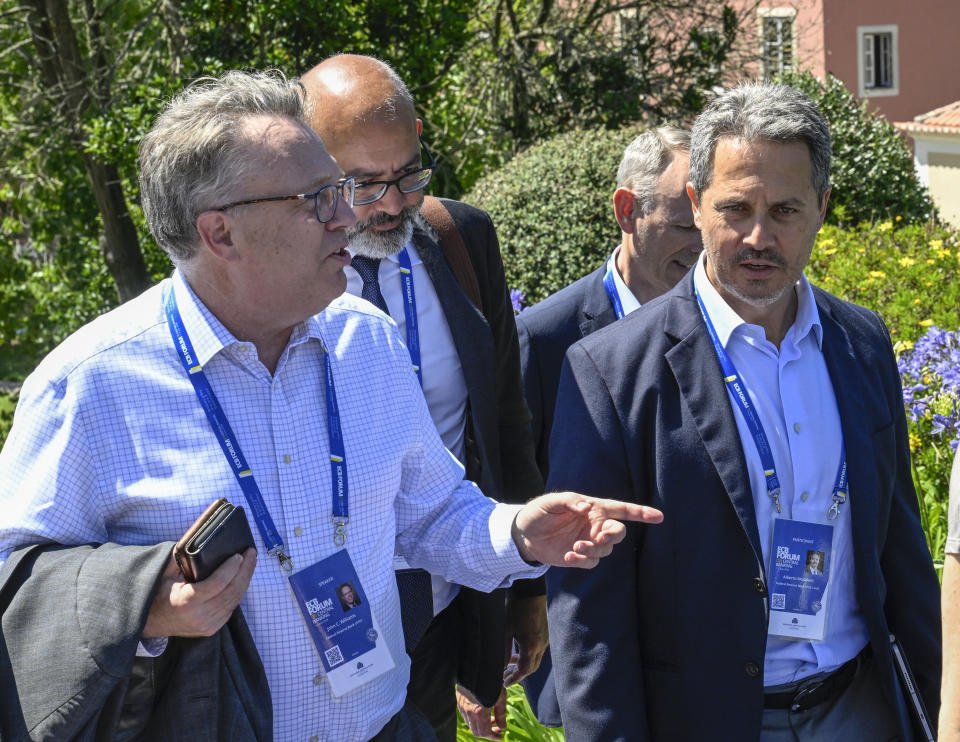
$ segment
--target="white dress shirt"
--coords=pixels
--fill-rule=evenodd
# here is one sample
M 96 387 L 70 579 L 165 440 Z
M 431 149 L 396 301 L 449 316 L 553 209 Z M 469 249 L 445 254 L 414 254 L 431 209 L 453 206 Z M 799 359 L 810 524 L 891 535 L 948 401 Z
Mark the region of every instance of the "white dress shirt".
M 764 686 L 791 682 L 815 673 L 832 670 L 855 656 L 868 642 L 867 628 L 859 608 L 855 592 L 850 510 L 851 498 L 841 507 L 839 517 L 832 522 L 827 518 L 840 459 L 841 425 L 834 390 L 822 353 L 822 329 L 811 286 L 803 275 L 795 288 L 798 297 L 797 316 L 777 350 L 760 326 L 746 323 L 724 300 L 706 277 L 705 254 L 697 263 L 693 279 L 720 340 L 746 386 L 769 441 L 781 487 L 781 517 L 835 526 L 828 587 L 823 599 L 827 616 L 824 642 L 799 641 L 768 637 L 764 667 Z M 737 404 L 731 399 L 750 478 L 765 568 L 768 569 L 774 517 L 778 515 L 770 498 L 756 444 Z
M 622 278 L 617 267 L 616 260 L 622 246 L 618 245 L 610 257 L 607 262 L 607 270 L 612 270 L 616 290 L 625 316 L 638 309 L 642 306 L 633 293 L 625 283 Z
M 412 241 L 407 245 L 414 285 L 420 344 L 423 392 L 431 416 L 445 445 L 462 463 L 465 459 L 465 442 L 466 408 L 468 396 L 466 384 L 450 328 L 431 280 Z M 398 254 L 381 259 L 379 266 L 380 289 L 392 317 L 398 326 L 402 337 L 406 339 L 405 299 L 403 294 Z M 434 614 L 439 614 L 457 595 L 460 586 L 449 582 L 439 575 L 432 575 L 433 602 Z M 362 280 L 353 267 L 346 267 L 347 292 L 356 296 L 361 296 Z
M 344 697 L 334 699 L 285 577 L 275 558 L 269 557 L 253 522 L 260 561 L 241 605 L 262 658 L 272 693 L 275 740 L 368 740 L 401 708 L 409 675 L 392 564 L 395 548 L 413 564 L 485 591 L 507 585 L 512 572 L 524 578 L 543 574 L 521 560 L 509 533 L 516 506 L 496 505 L 462 477 L 464 471 L 439 440 L 395 324 L 367 303 L 346 295 L 295 328 L 273 375 L 259 362 L 254 345 L 234 339 L 178 274 L 81 329 L 53 351 L 23 385 L 13 428 L 0 455 L 0 562 L 17 546 L 38 542 L 147 544 L 177 540 L 211 501 L 222 496 L 239 505 L 245 500 L 174 349 L 162 307 L 162 290 L 172 282 L 185 327 L 297 570 L 333 554 L 332 500 L 322 345 L 330 350 L 348 469 L 350 515 L 346 544 L 368 600 L 382 629 L 397 668 Z

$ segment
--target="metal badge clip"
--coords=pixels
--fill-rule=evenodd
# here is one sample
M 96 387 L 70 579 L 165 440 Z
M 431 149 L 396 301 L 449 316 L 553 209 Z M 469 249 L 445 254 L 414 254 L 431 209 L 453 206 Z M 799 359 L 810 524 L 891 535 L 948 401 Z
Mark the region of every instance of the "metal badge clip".
M 333 541 L 336 546 L 341 547 L 345 544 L 347 534 L 345 528 L 349 521 L 349 518 L 344 518 L 342 519 L 336 518 L 333 520 L 335 527 Z

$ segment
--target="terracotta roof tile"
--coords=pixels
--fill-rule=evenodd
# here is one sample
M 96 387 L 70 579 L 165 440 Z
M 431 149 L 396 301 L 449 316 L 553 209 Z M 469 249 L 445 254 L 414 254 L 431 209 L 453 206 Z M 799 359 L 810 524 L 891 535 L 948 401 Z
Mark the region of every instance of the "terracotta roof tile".
M 919 115 L 909 122 L 898 122 L 894 124 L 897 128 L 907 132 L 947 133 L 954 134 L 960 134 L 960 101 L 956 101 L 947 105 Z

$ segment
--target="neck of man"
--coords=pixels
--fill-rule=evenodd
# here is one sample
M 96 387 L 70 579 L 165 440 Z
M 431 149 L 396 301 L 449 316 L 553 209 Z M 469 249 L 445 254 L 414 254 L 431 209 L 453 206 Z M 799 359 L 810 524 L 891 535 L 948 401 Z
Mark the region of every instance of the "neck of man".
M 798 307 L 798 300 L 795 286 L 791 285 L 778 297 L 773 302 L 762 304 L 752 303 L 732 294 L 716 279 L 709 259 L 706 259 L 706 270 L 708 279 L 726 303 L 747 323 L 760 326 L 764 329 L 767 340 L 774 344 L 778 349 L 787 332 L 795 321 Z
M 240 300 L 243 295 L 237 287 L 227 284 L 216 276 L 209 276 L 197 271 L 188 271 L 181 267 L 181 271 L 197 297 L 238 341 L 252 343 L 257 350 L 258 358 L 273 376 L 280 358 L 289 341 L 293 325 L 284 326 L 274 321 L 270 323 L 269 310 L 266 317 L 258 316 L 259 307 L 253 303 Z
M 631 235 L 624 233 L 621 244 L 616 256 L 615 262 L 616 268 L 622 280 L 641 305 L 655 298 L 658 294 L 644 281 L 636 263 L 636 252 Z

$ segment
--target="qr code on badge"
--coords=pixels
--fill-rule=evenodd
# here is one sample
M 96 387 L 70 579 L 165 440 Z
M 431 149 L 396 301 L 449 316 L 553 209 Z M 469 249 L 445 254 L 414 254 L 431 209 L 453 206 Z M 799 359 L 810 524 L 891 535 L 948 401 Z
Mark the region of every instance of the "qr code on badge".
M 771 607 L 774 609 L 785 609 L 785 594 L 773 593 L 771 596 Z
M 338 646 L 335 646 L 325 651 L 325 654 L 328 664 L 332 667 L 344 662 L 343 656 Z

